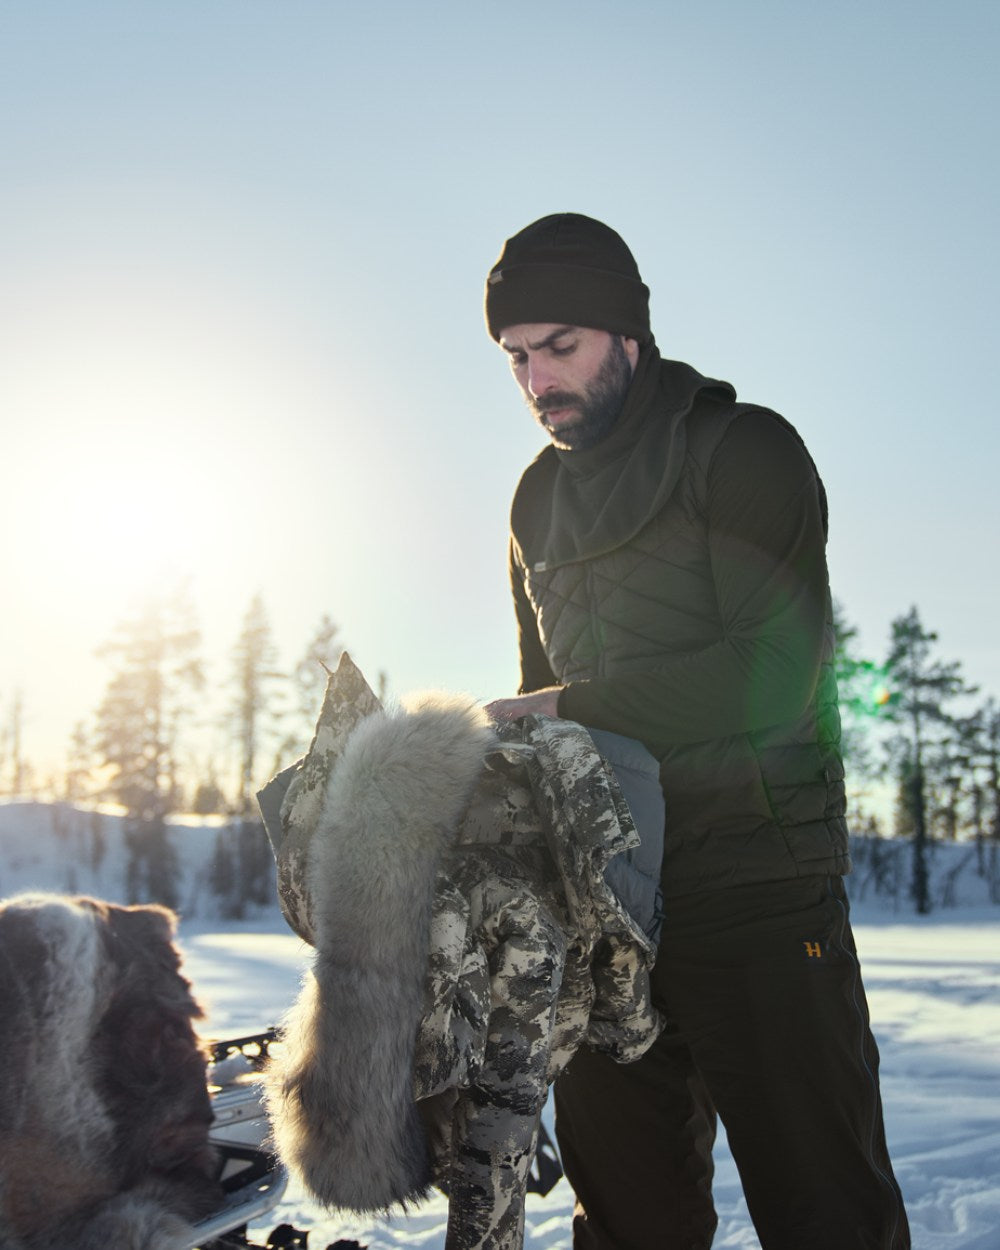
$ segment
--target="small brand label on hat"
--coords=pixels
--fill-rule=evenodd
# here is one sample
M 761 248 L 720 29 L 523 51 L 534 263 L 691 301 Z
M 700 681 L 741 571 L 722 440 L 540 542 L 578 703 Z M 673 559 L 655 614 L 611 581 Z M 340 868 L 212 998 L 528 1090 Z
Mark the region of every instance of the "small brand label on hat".
M 489 274 L 488 279 L 488 285 L 495 285 L 503 280 L 503 270 L 497 270 Z

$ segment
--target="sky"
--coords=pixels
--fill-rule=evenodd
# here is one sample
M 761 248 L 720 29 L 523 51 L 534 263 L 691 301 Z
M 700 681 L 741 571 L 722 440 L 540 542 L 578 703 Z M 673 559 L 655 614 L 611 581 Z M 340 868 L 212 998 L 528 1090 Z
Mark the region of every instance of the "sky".
M 24 752 L 40 770 L 60 763 L 73 726 L 93 714 L 110 672 L 94 652 L 147 588 L 187 577 L 198 606 L 210 678 L 220 684 L 251 597 L 262 593 L 284 665 L 295 664 L 324 613 L 366 673 L 386 672 L 394 692 L 437 686 L 497 698 L 516 685 L 514 634 L 506 580 L 506 517 L 517 475 L 544 443 L 481 319 L 483 280 L 507 236 L 550 211 L 580 211 L 611 223 L 629 243 L 651 292 L 652 323 L 661 352 L 735 384 L 741 398 L 774 407 L 796 425 L 817 461 L 831 501 L 831 584 L 868 655 L 883 657 L 892 620 L 914 605 L 969 681 L 1000 697 L 998 425 L 982 380 L 997 356 L 1000 5 L 980 1 L 810 4 L 763 0 L 508 3 L 261 0 L 0 1 L 0 668 L 0 719 L 22 698 Z

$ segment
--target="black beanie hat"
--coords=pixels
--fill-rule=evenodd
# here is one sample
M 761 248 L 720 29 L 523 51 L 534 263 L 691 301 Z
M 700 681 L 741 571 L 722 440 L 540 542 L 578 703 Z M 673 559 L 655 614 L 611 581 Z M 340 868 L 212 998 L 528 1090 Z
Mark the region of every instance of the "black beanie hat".
M 642 345 L 650 340 L 648 288 L 643 284 L 635 261 L 625 242 L 613 229 L 592 218 L 572 212 L 545 216 L 508 239 L 486 282 L 485 315 L 489 334 L 498 341 L 504 328 L 522 323 L 556 323 L 601 329 L 635 339 Z

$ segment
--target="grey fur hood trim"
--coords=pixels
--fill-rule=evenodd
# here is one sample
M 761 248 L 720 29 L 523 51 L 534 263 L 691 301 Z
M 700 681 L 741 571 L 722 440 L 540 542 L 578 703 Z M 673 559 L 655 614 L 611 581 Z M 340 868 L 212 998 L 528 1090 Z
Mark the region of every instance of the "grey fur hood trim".
M 424 1196 L 431 1181 L 431 1163 L 413 1091 L 414 1048 L 423 1010 L 431 912 L 438 869 L 471 796 L 493 735 L 484 713 L 467 699 L 439 695 L 419 697 L 396 715 L 375 710 L 355 727 L 330 771 L 310 845 L 307 882 L 317 953 L 314 969 L 285 1030 L 285 1052 L 270 1091 L 277 1147 L 283 1159 L 300 1173 L 313 1193 L 328 1205 L 372 1212 Z

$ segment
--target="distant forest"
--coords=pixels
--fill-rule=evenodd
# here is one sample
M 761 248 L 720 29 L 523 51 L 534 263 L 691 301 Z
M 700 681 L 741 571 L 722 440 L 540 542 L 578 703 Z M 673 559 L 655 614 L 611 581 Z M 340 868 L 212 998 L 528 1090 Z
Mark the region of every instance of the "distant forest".
M 196 612 L 183 588 L 145 600 L 135 614 L 120 622 L 99 651 L 110 672 L 104 695 L 89 721 L 75 726 L 63 776 L 39 780 L 22 750 L 23 694 L 16 694 L 0 712 L 0 794 L 54 798 L 76 803 L 115 802 L 134 823 L 136 845 L 152 848 L 163 839 L 164 820 L 177 811 L 227 815 L 243 825 L 257 823 L 253 794 L 268 777 L 308 749 L 328 670 L 335 667 L 342 649 L 337 624 L 324 615 L 290 672 L 278 667 L 278 651 L 262 596 L 252 597 L 229 656 L 229 672 L 220 689 L 207 691 Z M 960 662 L 940 657 L 937 634 L 925 627 L 916 606 L 892 621 L 885 655 L 877 660 L 858 653 L 858 630 L 835 604 L 836 666 L 840 697 L 841 740 L 847 773 L 851 821 L 855 833 L 913 840 L 911 891 L 919 907 L 926 890 L 926 847 L 932 841 L 975 841 L 980 848 L 1000 844 L 1000 706 L 967 683 Z M 877 812 L 867 796 L 888 788 L 895 798 L 891 818 Z M 223 712 L 206 720 L 205 707 L 222 706 Z M 381 673 L 378 694 L 385 696 L 386 677 Z
M 326 685 L 326 669 L 335 668 L 342 650 L 337 625 L 324 614 L 291 670 L 279 667 L 279 653 L 262 595 L 254 595 L 237 630 L 222 680 L 212 685 L 207 680 L 195 607 L 185 589 L 144 598 L 133 614 L 119 622 L 97 653 L 109 670 L 104 695 L 90 718 L 77 724 L 67 745 L 65 769 L 57 776 L 40 777 L 21 746 L 27 699 L 19 692 L 0 711 L 0 795 L 61 799 L 73 802 L 113 802 L 143 818 L 179 813 L 244 815 L 254 810 L 253 794 L 270 775 L 307 751 Z M 378 674 L 379 694 L 385 694 L 386 677 Z

